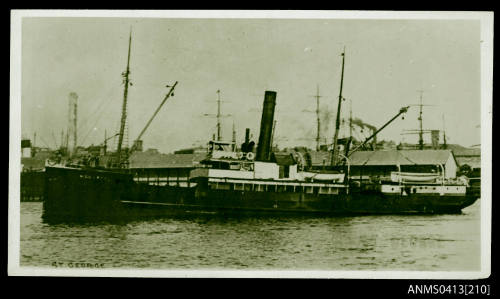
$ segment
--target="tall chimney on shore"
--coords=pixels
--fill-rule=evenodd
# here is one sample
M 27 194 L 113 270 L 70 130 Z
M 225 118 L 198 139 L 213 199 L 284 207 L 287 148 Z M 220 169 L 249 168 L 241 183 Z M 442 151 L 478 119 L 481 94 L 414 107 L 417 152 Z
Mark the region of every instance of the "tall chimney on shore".
M 71 143 L 69 143 L 70 148 L 68 148 L 68 152 L 71 157 L 77 153 L 77 104 L 78 96 L 75 92 L 71 92 L 69 95 L 69 115 L 68 132 L 68 136 L 71 141 Z
M 258 161 L 268 161 L 270 156 L 271 146 L 272 130 L 273 128 L 274 114 L 276 102 L 276 92 L 272 91 L 266 91 L 263 106 L 259 139 L 257 148 L 256 159 Z

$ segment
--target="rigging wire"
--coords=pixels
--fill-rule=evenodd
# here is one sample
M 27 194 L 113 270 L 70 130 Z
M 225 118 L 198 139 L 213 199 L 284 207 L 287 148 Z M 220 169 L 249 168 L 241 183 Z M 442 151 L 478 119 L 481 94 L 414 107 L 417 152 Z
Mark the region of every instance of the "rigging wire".
M 109 108 L 110 104 L 113 101 L 104 101 L 104 103 L 106 104 L 102 105 L 91 114 L 92 116 L 96 116 L 97 122 L 98 122 L 104 113 Z M 80 127 L 81 129 L 79 130 L 81 134 L 82 133 L 86 131 L 88 135 L 88 129 L 92 130 L 95 126 L 95 124 L 89 128 L 87 127 L 86 126 L 91 118 L 89 118 L 91 117 L 87 118 L 87 122 L 85 125 L 81 125 Z
M 81 133 L 85 131 L 86 127 L 91 119 L 95 115 L 100 111 L 106 110 L 111 102 L 116 98 L 112 96 L 117 90 L 117 86 L 112 86 L 112 87 L 108 89 L 104 96 L 102 100 L 95 105 L 94 106 L 95 109 L 90 109 L 92 112 L 87 116 L 89 117 L 84 117 L 82 122 L 80 122 L 79 126 L 80 130 L 78 130 L 78 133 Z
M 105 113 L 109 107 L 113 100 L 108 100 L 110 101 L 104 101 L 105 104 L 99 112 L 99 113 L 96 118 L 94 125 L 89 128 L 88 128 L 87 132 L 81 142 L 81 145 L 83 145 L 85 141 L 90 134 L 102 118 L 102 117 Z M 97 110 L 96 111 L 97 113 Z
M 102 106 L 106 104 L 106 99 L 104 98 L 93 108 L 96 108 L 90 111 L 93 111 L 89 114 L 89 117 L 84 117 L 82 122 L 80 124 L 80 128 L 83 129 L 87 125 L 89 121 L 92 117 L 94 115 L 102 108 Z
M 39 139 L 43 142 L 41 143 L 45 143 L 43 144 L 48 148 L 50 148 L 43 138 L 42 137 L 40 134 Z
M 96 126 L 101 119 L 109 105 L 107 106 L 101 110 L 99 114 L 97 115 L 96 120 L 94 124 L 88 128 L 87 133 L 82 141 L 82 145 L 83 144 L 86 138 L 92 131 Z M 112 101 L 108 102 L 109 103 Z

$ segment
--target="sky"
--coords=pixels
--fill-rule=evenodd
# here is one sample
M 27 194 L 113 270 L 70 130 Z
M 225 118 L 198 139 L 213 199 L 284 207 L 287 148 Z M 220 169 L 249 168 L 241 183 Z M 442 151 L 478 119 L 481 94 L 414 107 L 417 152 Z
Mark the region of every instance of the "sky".
M 131 146 L 168 91 L 166 86 L 178 81 L 173 97 L 169 98 L 142 138 L 145 148 L 155 148 L 165 153 L 188 147 L 205 145 L 216 131 L 216 118 L 204 114 L 216 114 L 218 89 L 222 100 L 222 132 L 223 139 L 230 140 L 234 122 L 238 143 L 243 142 L 245 128 L 250 128 L 254 141 L 258 140 L 262 104 L 265 90 L 277 91 L 275 142 L 282 148 L 300 145 L 315 147 L 316 127 L 316 102 L 314 97 L 319 87 L 322 135 L 328 144 L 332 142 L 344 46 L 345 54 L 342 117 L 347 120 L 351 102 L 353 116 L 379 128 L 397 113 L 401 107 L 420 103 L 420 89 L 424 104 L 434 105 L 423 107 L 423 129 L 446 129 L 447 142 L 470 146 L 480 143 L 481 103 L 480 24 L 479 20 L 273 19 L 249 19 L 127 18 L 27 17 L 22 19 L 21 76 L 21 128 L 23 137 L 32 139 L 37 134 L 36 145 L 55 147 L 61 144 L 61 134 L 68 128 L 68 95 L 72 92 L 78 93 L 78 145 L 102 144 L 106 129 L 107 137 L 118 132 L 124 88 L 121 75 L 126 67 L 129 34 L 132 30 L 130 86 L 128 96 L 128 141 Z M 418 143 L 418 135 L 402 135 L 403 130 L 418 129 L 418 107 L 412 105 L 403 120 L 401 116 L 379 134 L 378 139 Z M 355 138 L 367 138 L 370 131 L 355 129 Z M 347 126 L 343 126 L 340 136 L 348 134 Z M 430 143 L 430 136 L 425 136 L 425 141 Z

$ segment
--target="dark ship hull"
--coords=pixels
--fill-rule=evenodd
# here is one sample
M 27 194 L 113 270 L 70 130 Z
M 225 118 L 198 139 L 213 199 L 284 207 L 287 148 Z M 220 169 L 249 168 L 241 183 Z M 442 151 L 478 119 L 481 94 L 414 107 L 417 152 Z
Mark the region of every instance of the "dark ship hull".
M 384 194 L 377 185 L 364 185 L 360 187 L 337 185 L 329 189 L 298 187 L 293 190 L 276 185 L 276 182 L 268 181 L 270 188 L 257 190 L 254 186 L 241 189 L 235 185 L 225 185 L 225 190 L 212 188 L 206 178 L 199 178 L 191 182 L 190 186 L 171 185 L 163 186 L 134 181 L 133 175 L 128 173 L 87 169 L 54 168 L 46 167 L 46 185 L 43 217 L 46 222 L 69 221 L 118 221 L 143 217 L 173 216 L 215 214 L 227 215 L 231 214 L 244 215 L 319 215 L 329 216 L 393 214 L 423 214 L 460 213 L 462 209 L 473 204 L 479 197 L 477 193 L 468 192 L 467 196 L 411 193 L 407 194 Z M 264 185 L 267 181 L 260 181 Z

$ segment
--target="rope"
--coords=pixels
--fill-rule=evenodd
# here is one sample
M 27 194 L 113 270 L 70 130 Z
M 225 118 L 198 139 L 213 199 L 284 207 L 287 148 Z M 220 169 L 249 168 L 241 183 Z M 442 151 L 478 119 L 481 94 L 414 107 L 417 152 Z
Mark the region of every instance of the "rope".
M 100 120 L 106 110 L 111 102 L 112 101 L 105 102 L 107 105 L 104 107 L 97 107 L 99 108 L 103 108 L 98 112 L 101 112 L 97 115 L 97 119 L 93 126 L 91 126 L 87 132 L 86 136 L 88 136 L 89 132 L 95 127 Z M 91 115 L 95 115 L 98 110 L 97 110 Z M 85 127 L 84 124 L 83 126 L 82 124 L 82 131 Z M 84 140 L 86 138 L 85 136 Z M 83 140 L 82 143 L 83 145 Z
M 111 102 L 113 102 L 114 97 L 110 97 L 116 89 L 117 87 L 115 86 L 111 86 L 107 91 L 104 98 L 96 105 L 95 104 L 95 108 L 93 111 L 90 115 L 90 117 L 83 118 L 83 120 L 80 124 L 78 133 L 80 133 L 85 130 L 86 126 L 91 118 L 91 117 L 95 115 L 99 112 L 105 111 L 108 107 Z
M 50 148 L 43 138 L 41 137 L 43 136 L 39 136 L 39 139 L 44 143 L 47 148 Z
M 104 99 L 100 101 L 98 105 L 96 105 L 94 110 L 88 115 L 92 116 L 95 115 L 102 107 L 106 103 L 105 99 Z M 80 125 L 83 130 L 88 123 L 91 118 L 92 117 L 84 117 L 82 123 L 81 121 Z
M 96 121 L 93 126 L 90 127 L 85 136 L 82 140 L 80 144 L 83 145 L 85 141 L 92 131 L 96 126 L 102 118 L 102 117 L 110 105 L 113 101 L 114 100 L 108 100 L 110 101 L 106 101 L 102 102 L 105 103 L 105 107 L 99 107 L 97 108 L 102 108 L 100 111 L 100 112 L 97 117 Z M 98 110 L 94 111 L 97 112 Z M 100 106 L 102 106 L 101 104 Z

